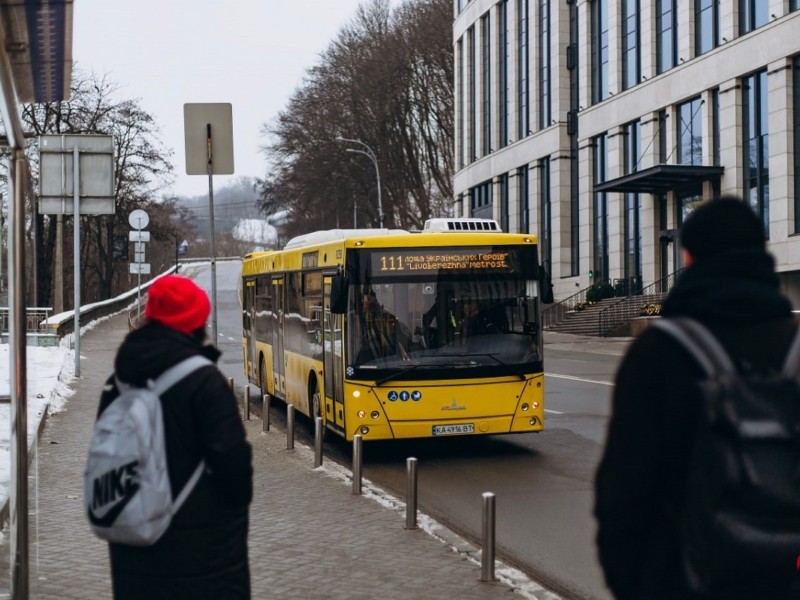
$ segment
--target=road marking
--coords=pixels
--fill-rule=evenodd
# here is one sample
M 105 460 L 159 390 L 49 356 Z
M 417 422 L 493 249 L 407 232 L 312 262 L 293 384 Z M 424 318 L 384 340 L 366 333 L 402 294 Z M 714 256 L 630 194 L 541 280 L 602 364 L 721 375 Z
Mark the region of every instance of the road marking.
M 550 409 L 544 409 L 545 414 L 546 413 L 550 413 L 558 415 L 564 414 L 564 412 Z
M 545 377 L 552 377 L 562 379 L 577 381 L 596 384 L 610 386 L 614 386 L 614 382 L 601 381 L 566 375 L 549 373 L 545 373 Z

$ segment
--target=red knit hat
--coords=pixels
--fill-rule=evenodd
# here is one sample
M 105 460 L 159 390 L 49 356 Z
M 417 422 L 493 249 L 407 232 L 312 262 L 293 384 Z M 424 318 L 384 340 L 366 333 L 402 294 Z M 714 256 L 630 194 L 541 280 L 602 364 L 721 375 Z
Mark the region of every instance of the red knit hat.
M 179 331 L 189 334 L 205 325 L 211 309 L 210 301 L 205 291 L 187 277 L 172 275 L 158 278 L 149 288 L 145 312 L 147 318 Z

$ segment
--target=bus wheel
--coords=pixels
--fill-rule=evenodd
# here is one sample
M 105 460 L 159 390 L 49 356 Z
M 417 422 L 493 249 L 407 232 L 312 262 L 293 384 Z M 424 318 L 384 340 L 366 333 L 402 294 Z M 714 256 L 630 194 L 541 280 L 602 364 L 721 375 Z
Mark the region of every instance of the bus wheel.
M 315 433 L 315 417 L 322 416 L 321 407 L 321 397 L 316 380 L 312 379 L 309 385 L 309 406 L 310 428 L 310 433 L 313 437 Z

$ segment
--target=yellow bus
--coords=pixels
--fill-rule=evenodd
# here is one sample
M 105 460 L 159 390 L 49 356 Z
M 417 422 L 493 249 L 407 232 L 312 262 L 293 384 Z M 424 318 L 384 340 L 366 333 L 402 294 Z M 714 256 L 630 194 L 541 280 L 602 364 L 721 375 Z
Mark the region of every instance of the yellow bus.
M 324 427 L 350 441 L 358 433 L 364 441 L 439 436 L 535 432 L 543 429 L 544 401 L 541 313 L 543 290 L 551 296 L 549 281 L 538 263 L 537 240 L 534 235 L 502 233 L 495 220 L 473 219 L 430 219 L 422 232 L 380 229 L 318 231 L 294 238 L 281 251 L 255 252 L 244 257 L 242 271 L 243 355 L 245 372 L 250 382 L 311 418 L 322 416 Z

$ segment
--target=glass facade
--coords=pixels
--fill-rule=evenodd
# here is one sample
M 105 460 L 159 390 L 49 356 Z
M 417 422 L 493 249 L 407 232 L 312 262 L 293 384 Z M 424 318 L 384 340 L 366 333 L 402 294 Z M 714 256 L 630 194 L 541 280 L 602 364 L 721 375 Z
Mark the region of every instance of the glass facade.
M 467 56 L 468 67 L 468 82 L 469 90 L 468 94 L 469 102 L 469 119 L 468 138 L 469 142 L 467 148 L 467 161 L 471 162 L 477 159 L 477 75 L 476 52 L 476 43 L 475 28 L 471 27 L 467 32 L 468 58 Z
M 540 183 L 540 212 L 539 243 L 540 257 L 543 263 L 546 260 L 552 262 L 552 217 L 550 175 L 550 157 L 545 157 L 539 161 Z
M 529 167 L 526 165 L 517 169 L 518 185 L 518 209 L 520 217 L 520 222 L 519 233 L 528 233 L 530 229 L 529 196 Z
M 720 42 L 720 27 L 719 0 L 695 0 L 695 55 L 701 55 L 718 46 Z
M 609 97 L 609 33 L 607 0 L 593 0 L 591 4 L 591 55 L 592 77 L 592 102 L 597 103 Z
M 640 222 L 641 206 L 641 195 L 637 193 L 625 193 L 624 200 L 623 229 L 625 245 L 625 254 L 623 263 L 624 281 L 624 291 L 630 294 L 640 290 L 642 286 L 642 235 Z M 640 122 L 636 121 L 623 126 L 624 139 L 624 174 L 630 174 L 639 170 L 641 146 L 641 129 Z
M 456 43 L 456 87 L 457 117 L 455 125 L 456 129 L 455 133 L 458 150 L 457 161 L 458 168 L 463 168 L 465 165 L 465 144 L 464 127 L 465 117 L 464 108 L 465 104 L 464 67 L 464 48 L 463 37 Z
M 609 275 L 608 206 L 608 194 L 604 192 L 594 192 L 593 197 L 593 245 L 592 268 L 592 283 L 597 283 L 608 281 Z M 605 182 L 608 177 L 607 144 L 608 138 L 606 133 L 594 138 L 593 151 L 593 180 L 595 185 Z
M 530 65 L 529 54 L 529 0 L 518 0 L 517 7 L 518 22 L 517 27 L 518 66 L 517 71 L 518 101 L 517 109 L 518 113 L 518 139 L 522 139 L 531 133 L 529 101 L 530 95 L 528 70 Z
M 540 116 L 539 123 L 540 128 L 547 128 L 551 123 L 552 118 L 551 103 L 551 86 L 550 65 L 551 61 L 550 44 L 550 5 L 549 0 L 540 0 L 539 5 L 539 112 Z
M 511 141 L 509 124 L 511 105 L 510 82 L 509 71 L 511 62 L 512 40 L 508 15 L 509 9 L 507 0 L 502 0 L 498 6 L 499 32 L 498 40 L 499 70 L 499 109 L 500 113 L 499 124 L 499 147 L 506 147 Z
M 622 89 L 628 89 L 640 82 L 640 46 L 639 39 L 640 33 L 639 12 L 639 0 L 622 0 Z
M 470 216 L 477 218 L 485 218 L 489 219 L 493 218 L 493 188 L 492 181 L 488 180 L 470 189 Z
M 481 114 L 482 130 L 482 155 L 488 155 L 492 150 L 491 103 L 491 67 L 490 44 L 491 36 L 490 19 L 489 12 L 481 18 L 481 66 L 482 84 L 481 88 L 482 100 L 482 110 Z
M 656 72 L 659 74 L 675 67 L 677 63 L 678 29 L 676 18 L 677 12 L 677 0 L 656 0 Z
M 769 12 L 769 2 L 766 0 L 739 0 L 739 34 L 743 35 L 764 25 L 768 22 Z
M 800 57 L 796 57 L 793 62 L 793 114 L 794 128 L 793 137 L 794 159 L 794 233 L 800 233 Z
M 702 116 L 700 111 L 702 100 L 698 97 L 678 105 L 677 158 L 678 164 L 699 166 L 703 164 L 702 157 L 703 140 L 702 135 Z
M 769 239 L 769 155 L 768 114 L 767 89 L 767 71 L 762 71 L 742 79 L 742 123 L 744 179 L 743 183 L 744 195 L 749 204 L 763 220 L 766 235 Z

